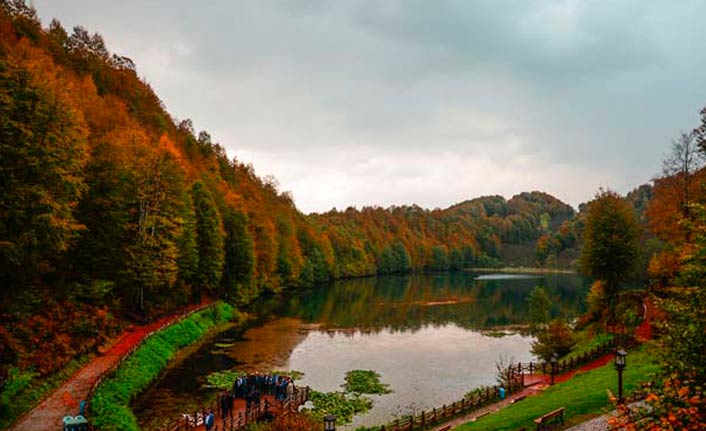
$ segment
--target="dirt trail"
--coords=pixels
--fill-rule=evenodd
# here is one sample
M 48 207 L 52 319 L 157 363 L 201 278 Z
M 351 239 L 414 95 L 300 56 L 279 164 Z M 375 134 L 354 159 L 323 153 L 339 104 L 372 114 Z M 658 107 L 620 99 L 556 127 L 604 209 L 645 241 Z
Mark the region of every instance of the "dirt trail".
M 18 419 L 7 431 L 55 431 L 62 429 L 62 418 L 67 415 L 78 415 L 79 402 L 87 397 L 93 386 L 104 372 L 110 369 L 116 364 L 135 346 L 142 342 L 149 334 L 178 320 L 190 313 L 209 305 L 209 301 L 205 301 L 200 304 L 192 306 L 183 310 L 178 314 L 166 317 L 147 325 L 134 326 L 131 330 L 123 332 L 114 345 L 106 352 L 98 356 L 68 379 L 63 385 L 56 389 L 31 410 Z

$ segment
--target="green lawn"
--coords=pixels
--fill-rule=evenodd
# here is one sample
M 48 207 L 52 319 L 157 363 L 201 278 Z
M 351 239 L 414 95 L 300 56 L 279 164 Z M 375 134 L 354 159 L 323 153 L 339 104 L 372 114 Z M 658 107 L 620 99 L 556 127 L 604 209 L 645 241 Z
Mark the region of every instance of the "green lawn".
M 610 334 L 603 333 L 594 335 L 592 330 L 589 327 L 576 333 L 575 338 L 576 344 L 570 353 L 562 359 L 565 360 L 569 360 L 576 357 L 579 357 L 597 347 L 599 347 L 610 341 L 614 336 Z
M 469 422 L 456 429 L 460 430 L 516 430 L 522 427 L 534 429 L 534 419 L 557 408 L 565 407 L 564 417 L 566 425 L 576 424 L 597 415 L 614 409 L 607 396 L 607 388 L 617 393 L 617 373 L 611 363 L 603 367 L 587 372 L 578 374 L 568 381 L 546 389 L 541 395 L 529 397 L 518 403 L 507 407 L 500 411 L 480 419 L 476 422 Z M 647 345 L 629 353 L 624 378 L 626 391 L 630 391 L 649 378 L 660 369 L 654 362 L 654 355 L 647 353 L 655 347 Z

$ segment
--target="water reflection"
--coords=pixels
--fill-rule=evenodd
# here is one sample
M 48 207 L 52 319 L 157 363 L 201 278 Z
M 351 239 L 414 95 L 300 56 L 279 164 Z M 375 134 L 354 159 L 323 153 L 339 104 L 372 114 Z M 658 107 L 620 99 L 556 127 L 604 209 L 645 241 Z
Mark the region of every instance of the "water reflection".
M 546 289 L 553 303 L 553 314 L 574 315 L 582 311 L 587 287 L 585 281 L 579 276 L 566 274 L 545 276 L 515 277 L 477 279 L 475 274 L 459 273 L 457 274 L 399 276 L 343 281 L 310 291 L 284 304 L 280 311 L 284 315 L 301 318 L 304 322 L 319 323 L 329 328 L 354 328 L 367 332 L 376 332 L 383 329 L 404 330 L 417 330 L 427 325 L 445 325 L 451 323 L 470 329 L 481 329 L 498 326 L 527 324 L 528 308 L 526 297 L 534 286 L 541 285 Z
M 552 300 L 554 314 L 575 315 L 582 311 L 588 285 L 581 277 L 568 274 L 525 277 L 479 277 L 476 273 L 399 276 L 340 281 L 296 294 L 263 299 L 249 311 L 259 317 L 248 328 L 227 330 L 203 345 L 168 372 L 133 404 L 142 429 L 156 429 L 160 418 L 171 419 L 214 396 L 214 391 L 203 386 L 206 376 L 212 372 L 233 369 L 245 371 L 264 371 L 283 368 L 298 369 L 306 373 L 303 383 L 320 390 L 337 390 L 342 382 L 346 371 L 353 369 L 371 369 L 380 373 L 384 381 L 392 385 L 394 393 L 377 397 L 375 406 L 368 416 L 356 418 L 355 426 L 381 423 L 400 415 L 455 401 L 472 387 L 493 382 L 495 362 L 502 353 L 524 361 L 531 357 L 529 350 L 531 338 L 520 333 L 497 338 L 484 335 L 483 330 L 500 326 L 512 327 L 527 324 L 528 308 L 527 297 L 534 286 L 543 285 Z

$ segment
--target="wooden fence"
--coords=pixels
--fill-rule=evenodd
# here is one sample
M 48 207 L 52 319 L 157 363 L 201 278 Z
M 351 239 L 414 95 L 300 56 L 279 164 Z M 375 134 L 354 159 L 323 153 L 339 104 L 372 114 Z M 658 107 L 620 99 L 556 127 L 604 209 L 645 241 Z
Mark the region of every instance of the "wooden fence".
M 478 389 L 471 394 L 456 402 L 428 411 L 423 411 L 419 414 L 411 415 L 401 418 L 380 427 L 378 431 L 402 431 L 421 430 L 433 425 L 440 424 L 452 418 L 478 409 L 484 406 L 500 400 L 501 391 L 500 386 L 491 386 Z M 520 390 L 523 388 L 523 375 L 512 372 L 508 372 L 506 377 L 507 385 L 504 386 L 507 395 Z
M 244 429 L 248 424 L 255 423 L 267 418 L 273 418 L 276 416 L 286 416 L 293 412 L 297 411 L 298 407 L 306 402 L 309 399 L 310 389 L 307 385 L 306 387 L 296 388 L 293 395 L 283 401 L 272 401 L 265 399 L 256 406 L 249 409 L 236 412 L 231 411 L 229 415 L 217 418 L 213 430 L 216 431 L 236 431 Z M 203 406 L 192 414 L 184 415 L 184 419 L 173 420 L 165 426 L 160 429 L 160 431 L 187 431 L 197 429 L 203 425 L 203 421 L 210 410 L 215 414 L 219 412 L 220 396 L 215 402 L 209 406 Z
M 619 339 L 612 339 L 580 355 L 574 356 L 568 359 L 560 360 L 556 362 L 556 368 L 554 371 L 557 375 L 584 365 L 604 355 L 614 351 L 619 346 L 628 347 L 635 344 L 634 338 L 624 337 Z M 552 365 L 550 362 L 542 361 L 540 362 L 518 363 L 510 366 L 508 372 L 519 374 L 531 375 L 540 374 L 552 374 Z

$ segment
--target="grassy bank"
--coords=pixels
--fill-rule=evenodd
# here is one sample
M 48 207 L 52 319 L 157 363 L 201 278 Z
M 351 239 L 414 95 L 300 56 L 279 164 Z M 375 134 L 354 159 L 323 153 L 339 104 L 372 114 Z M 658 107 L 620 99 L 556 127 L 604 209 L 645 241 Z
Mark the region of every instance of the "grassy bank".
M 476 422 L 469 422 L 456 429 L 465 431 L 488 430 L 516 430 L 523 427 L 535 429 L 534 419 L 553 410 L 563 407 L 566 409 L 564 415 L 566 426 L 578 423 L 613 409 L 607 395 L 607 389 L 617 392 L 617 374 L 611 363 L 598 369 L 578 374 L 568 381 L 549 387 L 540 395 L 530 397 L 516 404 L 511 405 Z M 659 370 L 654 357 L 647 352 L 655 347 L 647 345 L 629 353 L 627 367 L 624 373 L 624 387 L 627 392 L 639 387 L 639 383 L 650 379 L 651 375 Z
M 129 407 L 130 400 L 146 388 L 168 365 L 179 350 L 199 340 L 210 329 L 227 322 L 234 317 L 235 311 L 229 304 L 219 303 L 212 307 L 191 315 L 185 319 L 162 330 L 152 336 L 121 365 L 112 376 L 107 379 L 98 387 L 90 401 L 91 411 L 91 422 L 96 429 L 135 431 L 139 429 L 136 418 Z

